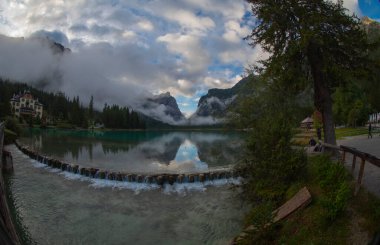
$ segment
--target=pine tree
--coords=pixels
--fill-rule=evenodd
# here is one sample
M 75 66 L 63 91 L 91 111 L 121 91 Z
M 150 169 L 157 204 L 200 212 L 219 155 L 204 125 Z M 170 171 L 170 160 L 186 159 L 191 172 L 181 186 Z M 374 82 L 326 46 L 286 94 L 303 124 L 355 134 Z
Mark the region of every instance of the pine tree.
M 262 63 L 265 75 L 273 81 L 295 90 L 300 90 L 308 84 L 312 84 L 314 88 L 314 105 L 322 114 L 325 143 L 336 144 L 331 95 L 335 87 L 347 81 L 348 77 L 363 75 L 369 63 L 367 57 L 369 47 L 366 35 L 356 17 L 347 15 L 347 11 L 339 4 L 322 0 L 247 0 L 251 5 L 253 14 L 257 19 L 257 25 L 246 39 L 251 40 L 251 45 L 259 44 L 271 56 Z
M 89 103 L 88 112 L 90 123 L 91 126 L 93 126 L 94 116 L 93 101 L 93 97 L 91 94 L 91 98 Z

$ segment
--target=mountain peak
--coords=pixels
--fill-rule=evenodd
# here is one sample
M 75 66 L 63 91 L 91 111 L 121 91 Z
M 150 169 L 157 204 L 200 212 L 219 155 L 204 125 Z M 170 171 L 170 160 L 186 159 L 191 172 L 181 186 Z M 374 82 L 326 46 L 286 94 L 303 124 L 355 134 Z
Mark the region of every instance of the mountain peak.
M 171 92 L 164 92 L 166 93 L 162 93 L 158 95 L 154 96 L 154 98 L 161 98 L 172 97 L 170 93 Z
M 198 102 L 198 107 L 196 111 L 192 116 L 192 118 L 199 117 L 204 117 L 222 118 L 226 115 L 228 108 L 233 104 L 235 100 L 238 95 L 244 93 L 244 91 L 249 91 L 247 84 L 252 80 L 251 77 L 246 77 L 242 79 L 232 87 L 227 89 L 219 89 L 217 88 L 209 89 L 207 94 L 201 97 Z
M 367 16 L 365 16 L 361 18 L 361 22 L 365 25 L 369 25 L 374 22 L 376 21 L 372 19 Z
M 172 96 L 171 96 L 170 92 L 166 92 L 152 97 L 148 99 L 148 103 L 147 103 L 143 106 L 147 109 L 151 109 L 156 108 L 155 113 L 159 111 L 157 107 L 158 106 L 164 106 L 164 110 L 163 113 L 164 113 L 166 117 L 170 117 L 175 122 L 185 119 L 185 118 L 179 108 L 176 99 Z M 159 119 L 161 118 L 157 117 L 155 118 Z

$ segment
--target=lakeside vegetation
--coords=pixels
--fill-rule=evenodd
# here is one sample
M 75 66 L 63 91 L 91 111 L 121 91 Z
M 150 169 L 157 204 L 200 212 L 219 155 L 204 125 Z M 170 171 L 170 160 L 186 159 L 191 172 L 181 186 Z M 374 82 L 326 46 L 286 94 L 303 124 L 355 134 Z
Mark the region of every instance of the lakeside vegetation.
M 71 99 L 61 92 L 53 93 L 45 92 L 22 83 L 16 83 L 0 79 L 0 111 L 1 119 L 12 117 L 13 114 L 10 105 L 10 100 L 14 94 L 22 93 L 29 90 L 44 106 L 44 110 L 42 118 L 27 116 L 20 117 L 18 123 L 32 127 L 35 125 L 42 127 L 54 127 L 70 129 L 79 128 L 85 129 L 92 128 L 96 125 L 102 125 L 107 128 L 130 129 L 142 129 L 146 128 L 144 119 L 136 112 L 126 107 L 121 107 L 117 105 L 109 105 L 105 104 L 102 111 L 98 111 L 94 109 L 94 99 L 92 96 L 87 105 L 80 101 L 79 95 Z
M 237 244 L 344 244 L 355 239 L 356 232 L 353 227 L 364 229 L 358 241 L 364 241 L 380 230 L 378 199 L 362 190 L 358 196 L 353 197 L 353 184 L 349 174 L 342 164 L 332 161 L 329 154 L 316 157 L 306 157 L 304 152 L 291 147 L 295 142 L 299 145 L 306 145 L 312 136 L 317 138 L 314 130 L 299 132 L 293 128 L 298 128 L 301 118 L 298 113 L 309 109 L 309 116 L 314 110 L 322 114 L 323 142 L 335 145 L 337 138 L 368 133 L 361 127 L 367 122 L 369 113 L 380 109 L 373 88 L 378 87 L 380 63 L 379 46 L 380 41 L 379 28 L 365 28 L 357 17 L 349 15 L 340 2 L 336 3 L 322 0 L 312 1 L 288 1 L 278 5 L 269 0 L 247 0 L 251 5 L 253 14 L 257 19 L 257 24 L 247 38 L 252 46 L 260 45 L 269 54 L 269 58 L 253 65 L 248 72 L 260 77 L 261 83 L 256 83 L 260 92 L 242 100 L 232 120 L 248 125 L 253 130 L 247 142 L 245 158 L 237 168 L 244 173 L 243 196 L 253 207 L 246 217 L 246 227 L 253 225 L 256 229 Z M 307 186 L 311 192 L 313 200 L 310 206 L 296 213 L 286 220 L 273 224 L 273 211 L 289 199 L 303 186 Z M 336 129 L 334 124 L 350 126 L 355 129 Z M 362 198 L 367 207 L 361 208 L 357 204 Z
M 344 167 L 338 162 L 334 162 L 325 155 L 309 157 L 309 162 L 302 176 L 295 182 L 293 182 L 285 192 L 285 199 L 290 199 L 298 190 L 304 186 L 308 188 L 312 196 L 312 202 L 308 207 L 293 214 L 289 218 L 274 224 L 270 224 L 268 218 L 273 209 L 264 209 L 258 205 L 252 209 L 250 213 L 246 218 L 246 225 L 254 224 L 259 228 L 254 232 L 250 232 L 246 238 L 238 243 L 241 244 L 348 244 L 351 242 L 362 242 L 366 243 L 370 241 L 374 235 L 380 228 L 380 200 L 362 188 L 357 196 L 352 196 L 354 183 L 353 180 Z

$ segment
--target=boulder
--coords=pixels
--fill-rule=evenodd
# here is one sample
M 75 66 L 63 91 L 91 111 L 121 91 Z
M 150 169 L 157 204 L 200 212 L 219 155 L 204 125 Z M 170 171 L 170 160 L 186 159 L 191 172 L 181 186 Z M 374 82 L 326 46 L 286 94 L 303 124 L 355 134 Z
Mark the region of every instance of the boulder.
M 95 168 L 90 168 L 90 175 L 91 177 L 95 177 L 96 173 L 100 170 Z
M 181 173 L 177 178 L 177 182 L 179 183 L 183 183 L 184 177 L 183 173 L 182 175 Z
M 108 175 L 108 179 L 110 180 L 114 180 L 115 178 L 115 173 L 114 172 L 110 172 Z
M 174 175 L 169 175 L 168 178 L 168 183 L 171 185 L 173 185 L 176 179 Z
M 71 166 L 71 171 L 74 173 L 78 173 L 79 166 L 77 165 L 71 165 L 70 168 Z
M 116 175 L 115 179 L 118 181 L 123 181 L 123 176 L 119 171 Z
M 157 184 L 162 186 L 164 183 L 164 177 L 161 175 L 160 175 L 156 177 L 156 180 Z
M 68 166 L 70 165 L 66 163 L 62 163 L 61 168 L 62 171 L 66 171 Z
M 98 178 L 101 179 L 105 179 L 106 175 L 106 172 L 101 170 L 98 172 Z
M 205 180 L 205 175 L 203 174 L 199 174 L 198 178 L 199 176 L 199 181 L 202 182 L 206 181 Z
M 128 182 L 132 182 L 132 174 L 128 174 L 127 176 L 127 180 Z
M 144 176 L 140 175 L 137 175 L 137 182 L 139 183 L 143 183 L 144 181 Z
M 145 182 L 151 184 L 153 181 L 153 177 L 149 175 L 145 177 Z
M 86 168 L 82 168 L 84 167 L 80 168 L 79 172 L 81 176 L 82 175 L 85 175 Z

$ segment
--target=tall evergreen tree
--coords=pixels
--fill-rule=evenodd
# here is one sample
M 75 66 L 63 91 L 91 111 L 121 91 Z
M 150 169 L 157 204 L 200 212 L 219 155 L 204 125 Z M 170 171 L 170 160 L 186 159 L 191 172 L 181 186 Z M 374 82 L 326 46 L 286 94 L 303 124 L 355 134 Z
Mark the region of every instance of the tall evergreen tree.
M 91 94 L 91 99 L 90 99 L 88 111 L 89 111 L 89 119 L 92 120 L 93 120 L 94 115 L 93 102 L 93 97 Z
M 265 74 L 270 77 L 272 82 L 278 82 L 298 90 L 311 83 L 314 88 L 314 105 L 322 114 L 323 126 L 325 143 L 336 144 L 331 95 L 335 87 L 347 81 L 347 77 L 363 75 L 368 62 L 367 56 L 369 48 L 366 35 L 356 17 L 347 15 L 347 11 L 339 4 L 323 0 L 247 0 L 251 5 L 253 14 L 257 19 L 257 24 L 247 39 L 251 40 L 250 46 L 258 44 L 270 55 L 268 59 L 262 62 Z

